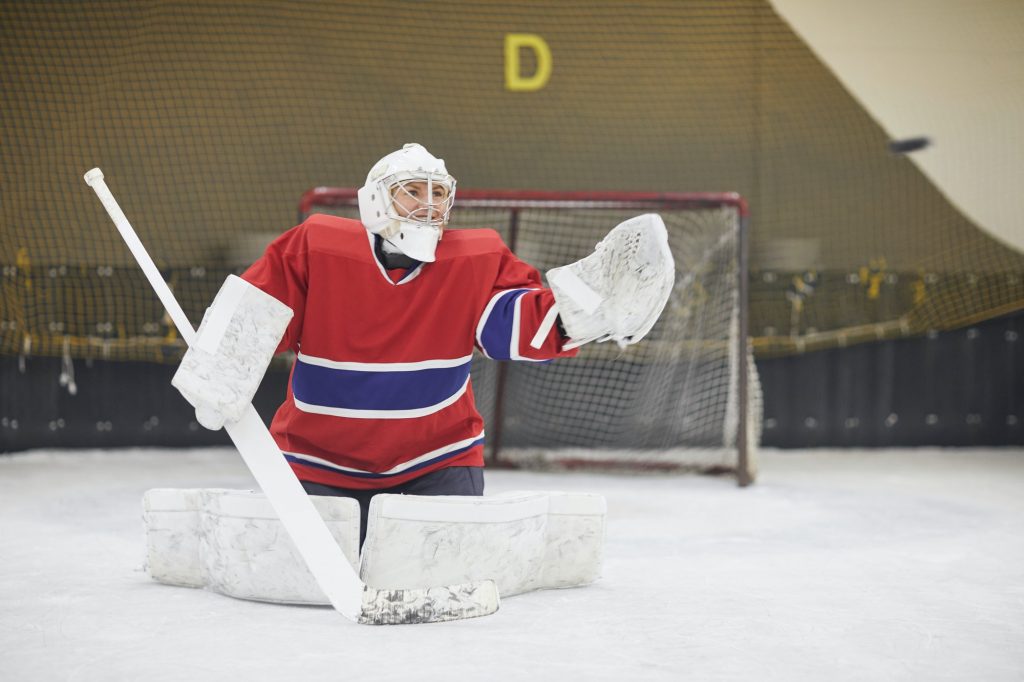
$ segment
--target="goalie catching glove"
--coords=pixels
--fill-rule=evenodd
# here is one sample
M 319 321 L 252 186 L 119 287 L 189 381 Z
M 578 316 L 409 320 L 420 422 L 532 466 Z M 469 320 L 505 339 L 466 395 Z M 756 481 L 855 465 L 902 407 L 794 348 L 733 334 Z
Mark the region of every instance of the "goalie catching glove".
M 574 348 L 589 342 L 614 340 L 622 347 L 638 342 L 650 331 L 666 305 L 674 283 L 674 260 L 668 244 L 667 232 L 662 218 L 656 214 L 644 214 L 625 221 L 614 228 L 597 244 L 594 252 L 580 261 L 549 270 L 547 276 L 565 332 L 571 339 L 565 348 Z
M 205 314 L 194 341 L 187 351 L 171 382 L 196 410 L 197 421 L 206 428 L 217 431 L 226 422 L 237 422 L 251 402 L 279 343 L 293 315 L 291 308 L 237 276 L 229 275 Z

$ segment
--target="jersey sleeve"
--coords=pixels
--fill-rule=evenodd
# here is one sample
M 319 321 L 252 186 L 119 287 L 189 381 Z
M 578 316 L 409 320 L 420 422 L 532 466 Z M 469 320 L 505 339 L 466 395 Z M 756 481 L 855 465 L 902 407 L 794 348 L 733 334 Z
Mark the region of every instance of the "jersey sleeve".
M 303 325 L 308 279 L 308 249 L 307 232 L 303 224 L 284 232 L 268 246 L 263 255 L 242 274 L 242 278 L 291 308 L 293 312 L 293 317 L 275 352 L 279 353 L 288 349 L 296 351 Z
M 556 323 L 557 311 L 552 290 L 543 287 L 540 274 L 536 269 L 517 258 L 504 244 L 499 269 L 489 299 L 476 329 L 476 345 L 488 357 L 500 360 L 545 361 L 560 357 L 572 357 L 578 353 L 578 349 L 564 350 L 564 345 L 569 341 L 561 333 Z

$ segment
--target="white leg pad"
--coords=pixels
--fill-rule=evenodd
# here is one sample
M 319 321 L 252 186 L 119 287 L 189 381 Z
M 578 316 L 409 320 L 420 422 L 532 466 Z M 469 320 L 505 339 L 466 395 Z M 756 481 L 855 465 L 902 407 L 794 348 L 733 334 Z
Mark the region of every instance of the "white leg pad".
M 155 489 L 146 492 L 143 500 L 147 545 L 147 569 L 153 579 L 167 584 L 206 588 L 235 598 L 284 603 L 307 604 L 329 604 L 328 600 L 307 568 L 268 500 L 260 492 L 218 489 Z M 359 521 L 359 503 L 350 498 L 314 496 L 312 500 L 348 561 L 355 567 L 358 561 Z
M 361 561 L 361 579 L 371 587 L 395 589 L 493 579 L 503 597 L 540 589 L 571 587 L 591 583 L 600 576 L 605 534 L 606 502 L 601 495 L 558 492 L 515 492 L 491 497 L 397 495 L 381 494 L 373 498 L 370 508 L 367 536 Z
M 199 554 L 199 517 L 204 493 L 214 491 L 198 489 L 152 489 L 145 493 L 143 499 L 143 518 L 146 535 L 146 568 L 152 578 L 162 583 L 192 587 L 201 587 L 205 585 Z

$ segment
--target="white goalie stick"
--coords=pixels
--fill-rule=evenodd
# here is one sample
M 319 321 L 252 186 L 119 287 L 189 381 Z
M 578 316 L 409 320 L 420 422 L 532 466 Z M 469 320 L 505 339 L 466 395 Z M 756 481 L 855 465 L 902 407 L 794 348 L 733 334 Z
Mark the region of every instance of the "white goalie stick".
M 351 620 L 363 624 L 389 624 L 437 622 L 489 615 L 498 610 L 499 602 L 497 587 L 492 580 L 457 585 L 412 589 L 376 589 L 364 584 L 349 563 L 284 458 L 255 409 L 249 405 L 242 418 L 225 426 L 226 431 L 273 508 L 317 582 L 335 609 Z M 96 193 L 186 343 L 193 344 L 195 331 L 105 183 L 102 171 L 96 167 L 85 174 L 85 181 Z

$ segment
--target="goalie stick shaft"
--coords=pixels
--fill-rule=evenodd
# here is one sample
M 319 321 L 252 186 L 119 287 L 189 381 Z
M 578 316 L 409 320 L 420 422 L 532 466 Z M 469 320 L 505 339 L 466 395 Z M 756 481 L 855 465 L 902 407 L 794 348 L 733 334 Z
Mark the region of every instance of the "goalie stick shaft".
M 250 404 L 239 421 L 225 424 L 226 431 L 277 514 L 317 582 L 335 609 L 353 621 L 371 624 L 428 622 L 486 615 L 498 609 L 498 595 L 493 582 L 413 590 L 377 590 L 364 585 L 349 563 L 284 458 L 256 410 Z M 195 330 L 105 183 L 102 171 L 95 167 L 84 175 L 85 181 L 95 192 L 185 341 L 191 346 L 195 337 Z
M 313 574 L 335 608 L 349 618 L 356 620 L 360 614 L 362 586 L 280 453 L 252 405 L 238 423 L 225 425 L 226 430 L 275 509 Z M 107 186 L 99 169 L 94 169 L 85 175 L 86 182 L 92 187 L 186 343 L 192 346 L 195 336 L 195 330 Z M 287 507 L 287 514 L 282 512 L 282 501 Z M 305 506 L 297 500 L 304 497 Z
M 180 335 L 189 347 L 193 344 L 195 332 L 184 311 L 179 304 L 121 209 L 104 181 L 102 171 L 96 167 L 84 175 L 87 184 L 92 187 L 128 247 L 166 310 L 172 319 Z

